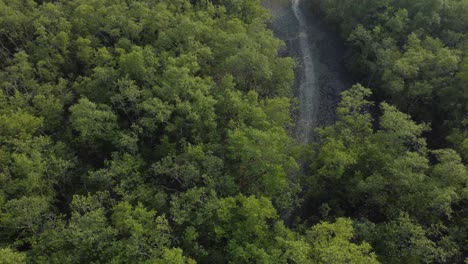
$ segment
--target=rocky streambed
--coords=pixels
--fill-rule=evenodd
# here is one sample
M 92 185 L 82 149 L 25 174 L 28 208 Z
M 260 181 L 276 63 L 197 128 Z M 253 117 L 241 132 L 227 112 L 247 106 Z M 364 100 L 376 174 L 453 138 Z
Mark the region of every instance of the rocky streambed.
M 263 0 L 263 5 L 273 14 L 273 20 L 270 26 L 276 36 L 286 42 L 286 50 L 282 51 L 282 55 L 293 57 L 297 60 L 295 90 L 298 106 L 295 118 L 296 122 L 295 135 L 298 141 L 305 144 L 315 140 L 315 128 L 333 123 L 336 117 L 335 110 L 340 98 L 338 94 L 351 86 L 351 79 L 345 68 L 344 61 L 345 48 L 342 41 L 324 22 L 318 15 L 310 1 L 306 0 Z

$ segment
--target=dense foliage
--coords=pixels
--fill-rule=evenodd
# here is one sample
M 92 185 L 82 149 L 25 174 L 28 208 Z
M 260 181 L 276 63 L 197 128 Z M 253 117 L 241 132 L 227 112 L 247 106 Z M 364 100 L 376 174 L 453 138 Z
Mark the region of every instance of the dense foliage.
M 0 4 L 0 38 L 1 44 L 0 147 L 0 223 L 1 263 L 194 263 L 309 262 L 330 254 L 337 245 L 350 249 L 335 258 L 375 259 L 368 244 L 352 244 L 353 228 L 350 220 L 340 219 L 334 223 L 322 223 L 302 234 L 286 228 L 280 217 L 288 215 L 297 204 L 298 182 L 293 178 L 298 171 L 294 142 L 286 131 L 292 126 L 289 97 L 293 79 L 293 59 L 276 57 L 281 44 L 265 26 L 269 14 L 254 1 L 151 1 L 98 0 L 94 1 L 30 1 L 2 0 Z
M 429 126 L 416 123 L 408 116 L 387 103 L 381 103 L 378 117 L 371 114 L 370 90 L 358 84 L 343 94 L 336 124 L 319 130 L 320 140 L 312 146 L 300 147 L 290 135 L 294 60 L 277 56 L 282 44 L 266 27 L 269 15 L 256 0 L 0 0 L 0 263 L 377 263 L 406 263 L 461 262 L 466 251 L 467 170 L 459 153 L 466 159 L 467 143 L 463 120 L 468 63 L 462 64 L 466 37 L 459 13 L 465 2 L 452 0 L 461 6 L 447 12 L 447 29 L 428 33 L 412 24 L 404 31 L 389 33 L 382 28 L 381 34 L 393 34 L 401 39 L 371 39 L 369 44 L 390 45 L 387 53 L 367 48 L 370 57 L 355 51 L 362 76 L 375 75 L 375 86 L 388 94 L 390 101 L 420 121 L 437 120 L 457 149 L 431 150 L 423 136 Z M 359 25 L 361 17 L 340 1 L 322 1 L 331 20 L 353 28 L 343 28 L 343 34 L 364 35 L 377 33 Z M 425 94 L 414 97 L 401 95 L 415 89 Z M 381 52 L 388 66 L 377 71 L 370 65 L 382 65 Z M 452 112 L 443 123 L 440 114 L 448 107 Z M 301 168 L 307 161 L 311 166 L 304 174 Z M 377 15 L 364 5 L 362 12 Z M 453 107 L 443 103 L 453 97 Z M 407 61 L 421 63 L 416 69 Z M 409 17 L 404 21 L 420 21 Z
M 371 87 L 379 106 L 365 100 L 370 91 L 360 86 L 355 87 L 343 95 L 343 101 L 338 109 L 339 121 L 333 126 L 321 129 L 319 133 L 321 138 L 312 160 L 308 206 L 322 208 L 325 217 L 349 216 L 355 219 L 359 237 L 370 242 L 382 262 L 391 263 L 461 263 L 468 252 L 467 186 L 468 182 L 466 164 L 468 158 L 468 0 L 346 0 L 311 0 L 311 2 L 339 32 L 348 45 L 350 56 L 347 60 L 349 68 L 362 83 Z M 419 123 L 412 122 L 409 115 Z
M 349 67 L 362 81 L 362 83 L 373 88 L 380 99 L 387 100 L 396 105 L 400 110 L 412 115 L 417 121 L 431 123 L 433 132 L 430 137 L 432 146 L 447 147 L 447 135 L 452 147 L 456 148 L 466 161 L 468 160 L 468 115 L 468 0 L 384 0 L 380 1 L 366 0 L 310 0 L 324 12 L 327 19 L 336 26 L 350 47 L 352 56 L 348 59 Z

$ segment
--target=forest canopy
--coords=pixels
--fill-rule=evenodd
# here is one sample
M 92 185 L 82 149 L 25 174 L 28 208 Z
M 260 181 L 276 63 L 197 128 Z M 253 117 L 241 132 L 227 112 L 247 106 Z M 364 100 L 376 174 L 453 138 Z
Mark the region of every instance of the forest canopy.
M 0 263 L 311 263 L 463 263 L 467 250 L 467 169 L 468 149 L 466 112 L 468 71 L 466 52 L 468 45 L 468 2 L 463 0 L 447 0 L 443 7 L 434 1 L 350 1 L 324 0 L 316 3 L 331 24 L 335 25 L 352 49 L 350 64 L 365 86 L 357 84 L 343 93 L 335 124 L 318 129 L 318 142 L 301 147 L 292 136 L 294 105 L 293 89 L 295 60 L 277 55 L 285 43 L 275 38 L 267 26 L 272 16 L 255 0 L 0 0 Z

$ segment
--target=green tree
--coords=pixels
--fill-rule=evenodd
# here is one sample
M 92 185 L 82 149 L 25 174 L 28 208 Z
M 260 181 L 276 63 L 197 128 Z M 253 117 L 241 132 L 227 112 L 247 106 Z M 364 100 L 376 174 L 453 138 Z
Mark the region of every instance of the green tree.
M 0 249 L 0 263 L 3 264 L 21 264 L 26 263 L 26 259 L 24 255 L 25 254 L 19 253 L 14 251 L 9 248 L 4 248 Z
M 312 253 L 313 263 L 378 263 L 376 256 L 371 250 L 371 247 L 368 243 L 356 244 L 350 242 L 354 236 L 354 231 L 351 219 L 342 218 L 338 218 L 335 223 L 331 223 L 323 222 L 316 225 L 307 233 L 307 238 L 312 246 Z

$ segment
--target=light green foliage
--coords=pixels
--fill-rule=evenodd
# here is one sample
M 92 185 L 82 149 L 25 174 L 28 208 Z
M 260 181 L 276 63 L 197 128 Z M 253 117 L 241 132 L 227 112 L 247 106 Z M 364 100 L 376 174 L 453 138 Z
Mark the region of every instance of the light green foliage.
M 112 246 L 117 250 L 113 258 L 114 261 L 123 263 L 131 259 L 143 259 L 160 257 L 161 255 L 165 256 L 167 248 L 170 244 L 171 240 L 171 232 L 168 221 L 165 217 L 161 216 L 156 217 L 155 212 L 149 211 L 140 204 L 134 208 L 128 202 L 121 202 L 113 208 L 112 222 L 119 235 L 125 239 L 114 242 Z
M 321 150 L 314 162 L 313 166 L 320 166 L 318 173 L 322 176 L 336 178 L 338 179 L 342 177 L 347 167 L 356 163 L 357 156 L 368 143 L 368 136 L 372 134 L 371 121 L 371 115 L 365 111 L 370 104 L 364 97 L 371 95 L 369 90 L 360 85 L 356 85 L 342 94 L 342 100 L 337 110 L 340 120 L 335 126 L 327 127 L 318 130 L 319 134 L 323 141 Z
M 149 246 L 154 248 L 163 247 L 169 243 L 170 230 L 167 221 L 164 217 L 156 217 L 155 212 L 147 211 L 140 203 L 134 210 L 128 202 L 121 202 L 113 208 L 114 212 L 112 216 L 114 226 L 119 231 L 122 236 L 131 236 L 138 240 L 140 236 Z
M 270 14 L 256 1 L 207 1 L 203 0 L 123 1 L 118 0 L 22 1 L 0 0 L 0 226 L 0 245 L 13 248 L 4 254 L 12 255 L 18 248 L 33 263 L 192 263 L 207 256 L 207 251 L 219 256 L 227 246 L 205 248 L 215 236 L 203 237 L 204 231 L 210 230 L 217 202 L 240 193 L 266 195 L 261 204 L 248 210 L 256 210 L 268 204 L 270 215 L 276 215 L 276 210 L 271 204 L 269 197 L 284 211 L 291 212 L 297 203 L 297 184 L 291 179 L 297 168 L 293 150 L 295 144 L 286 131 L 292 127 L 290 107 L 293 79 L 293 59 L 278 57 L 278 50 L 283 45 L 266 26 Z M 260 164 L 258 170 L 252 160 L 258 153 Z M 267 228 L 262 235 L 267 237 L 272 230 Z M 273 141 L 275 146 L 264 149 Z
M 95 186 L 97 189 L 102 188 L 103 191 L 112 189 L 117 193 L 121 195 L 126 195 L 130 198 L 133 191 L 140 188 L 143 183 L 143 179 L 140 172 L 141 168 L 144 164 L 140 157 L 125 153 L 121 155 L 114 153 L 112 160 L 107 161 L 107 167 L 96 171 L 90 171 L 88 176 L 85 179 L 90 188 Z
M 3 210 L 0 214 L 0 224 L 2 227 L 2 239 L 16 239 L 17 243 L 28 242 L 32 236 L 40 232 L 42 226 L 47 219 L 49 207 L 48 201 L 44 197 L 38 196 L 27 196 L 17 199 L 12 199 L 6 202 L 2 206 Z
M 379 110 L 368 100 L 371 91 L 358 84 L 343 94 L 336 124 L 318 129 L 319 141 L 301 149 L 290 135 L 294 125 L 291 112 L 294 59 L 277 56 L 284 44 L 267 27 L 271 15 L 260 6 L 260 0 L 138 0 L 0 0 L 0 263 L 175 263 L 377 263 L 377 257 L 383 262 L 460 263 L 465 250 L 467 182 L 466 97 L 466 12 L 467 0 L 360 1 L 324 0 L 318 5 L 330 21 L 336 22 L 352 48 L 350 63 L 364 82 L 379 87 L 377 99 L 387 98 L 397 106 L 381 102 Z M 429 149 L 447 136 L 456 149 Z M 408 114 L 413 114 L 417 121 L 433 122 L 434 132 L 427 144 L 425 139 L 429 126 L 415 122 Z
M 216 217 L 219 221 L 219 225 L 215 227 L 214 231 L 217 238 L 220 239 L 228 239 L 232 241 L 234 247 L 238 244 L 242 244 L 256 238 L 260 244 L 267 243 L 268 241 L 264 239 L 269 236 L 267 221 L 277 219 L 278 217 L 274 208 L 269 200 L 265 198 L 260 198 L 239 196 L 238 198 L 231 197 L 220 200 L 218 206 L 219 206 L 215 213 Z M 232 221 L 239 216 L 243 221 Z
M 461 71 L 457 74 L 456 79 L 458 86 L 454 87 L 446 91 L 446 95 L 451 97 L 447 97 L 444 103 L 448 105 L 451 109 L 455 109 L 457 111 L 451 111 L 456 113 L 455 120 L 451 123 L 456 126 L 451 132 L 447 139 L 452 143 L 453 147 L 457 150 L 466 162 L 468 159 L 468 131 L 467 127 L 468 123 L 468 119 L 465 114 L 468 107 L 468 61 L 465 53 L 465 58 L 461 65 Z M 467 6 L 468 9 L 468 3 Z
M 99 106 L 85 98 L 79 100 L 78 104 L 75 105 L 70 108 L 71 114 L 71 125 L 79 134 L 80 138 L 84 141 L 94 142 L 95 140 L 104 139 L 109 139 L 109 138 L 117 127 L 116 120 L 117 122 L 117 116 L 106 106 Z
M 257 198 L 253 196 L 248 197 L 240 195 L 235 197 L 229 197 L 212 202 L 207 208 L 211 213 L 213 218 L 210 222 L 217 224 L 214 226 L 209 226 L 209 232 L 203 235 L 213 236 L 214 245 L 205 245 L 209 253 L 206 260 L 210 262 L 257 263 L 304 263 L 300 261 L 310 262 L 310 252 L 309 245 L 301 238 L 288 229 L 278 220 L 278 216 L 274 207 L 269 199 L 263 197 Z M 216 248 L 222 248 L 222 251 L 217 252 Z
M 163 258 L 168 260 L 172 258 L 181 258 L 181 254 L 176 250 L 170 249 L 171 243 L 171 232 L 168 222 L 164 216 L 156 216 L 156 212 L 148 210 L 142 205 L 133 206 L 126 202 L 121 202 L 112 208 L 113 213 L 110 218 L 106 217 L 104 208 L 113 202 L 106 193 L 98 193 L 97 195 L 84 197 L 75 195 L 72 202 L 72 217 L 66 224 L 59 219 L 49 223 L 50 228 L 38 236 L 33 254 L 39 263 L 74 263 L 93 262 L 116 263 L 127 263 L 131 261 L 141 262 Z
M 272 263 L 310 263 L 310 247 L 300 235 L 286 228 L 279 218 L 269 198 L 239 195 L 234 197 L 217 198 L 202 189 L 192 189 L 172 200 L 173 218 L 179 225 L 190 224 L 183 232 L 184 242 L 184 252 L 190 252 L 203 262 L 218 262 L 249 263 L 253 262 Z
M 131 79 L 136 80 L 144 80 L 145 78 L 146 70 L 143 52 L 141 48 L 137 48 L 130 53 L 121 55 L 119 62 L 119 65 L 124 75 L 128 75 Z
M 439 40 L 428 37 L 422 41 L 414 34 L 409 35 L 409 36 L 403 52 L 396 60 L 385 62 L 392 66 L 384 68 L 382 77 L 383 87 L 388 89 L 393 96 L 396 103 L 409 113 L 413 113 L 419 117 L 421 109 L 426 106 L 429 107 L 438 102 L 433 102 L 434 94 L 444 95 L 447 88 L 446 83 L 450 83 L 450 77 L 458 70 L 458 66 L 460 59 L 456 51 L 451 50 L 445 47 Z M 406 95 L 404 100 L 399 98 L 402 94 Z M 423 119 L 428 120 L 428 116 Z M 390 85 L 386 86 L 387 82 Z
M 24 254 L 16 252 L 9 248 L 1 248 L 0 251 L 0 263 L 3 264 L 21 264 L 26 263 L 26 259 Z
M 229 157 L 235 165 L 233 173 L 236 172 L 238 178 L 236 179 L 242 191 L 249 193 L 263 193 L 266 195 L 271 196 L 278 193 L 287 186 L 287 175 L 297 169 L 297 164 L 291 155 L 288 155 L 288 148 L 291 144 L 283 130 L 262 131 L 254 129 L 244 129 L 242 130 L 235 130 L 229 133 Z
M 108 225 L 103 206 L 105 199 L 105 195 L 100 195 L 84 197 L 84 196 L 73 196 L 72 207 L 72 216 L 68 223 L 65 223 L 59 219 L 51 221 L 47 224 L 48 228 L 36 238 L 35 246 L 33 250 L 34 259 L 39 263 L 75 263 L 103 261 L 109 259 L 111 251 L 111 242 L 117 237 L 117 231 Z
M 450 204 L 453 203 L 457 204 L 467 199 L 468 192 L 466 188 L 468 181 L 468 170 L 463 164 L 459 155 L 454 150 L 449 149 L 437 150 L 433 152 L 437 160 L 436 165 L 432 168 L 431 175 L 440 187 L 440 190 L 433 190 L 435 198 L 429 203 L 436 211 L 445 213 L 445 215 L 450 216 L 454 213 Z
M 468 130 L 454 129 L 450 135 L 448 136 L 448 140 L 453 144 L 457 151 L 462 156 L 465 161 L 465 163 L 468 159 Z M 463 125 L 466 126 L 465 124 L 468 124 L 468 119 L 463 121 Z
M 149 264 L 194 264 L 197 262 L 190 258 L 188 258 L 183 256 L 182 251 L 181 249 L 177 248 L 173 249 L 164 249 L 163 256 L 162 258 L 146 262 Z
M 312 263 L 378 263 L 376 256 L 371 250 L 371 247 L 368 243 L 356 244 L 349 242 L 354 236 L 354 230 L 350 219 L 340 218 L 334 223 L 323 222 L 312 227 L 312 228 L 307 235 L 307 239 L 312 243 L 312 255 L 315 261 Z

